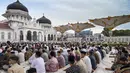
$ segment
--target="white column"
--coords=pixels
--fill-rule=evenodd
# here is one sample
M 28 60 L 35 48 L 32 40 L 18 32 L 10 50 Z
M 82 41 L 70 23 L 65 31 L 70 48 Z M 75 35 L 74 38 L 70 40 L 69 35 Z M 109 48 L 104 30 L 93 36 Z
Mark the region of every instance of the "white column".
M 55 34 L 55 41 L 57 41 L 57 34 Z
M 44 40 L 44 35 L 42 31 L 42 35 L 41 39 L 42 37 L 42 43 Z
M 26 42 L 26 39 L 27 33 L 24 29 L 23 31 L 23 41 Z
M 48 41 L 48 34 L 46 34 L 46 41 Z

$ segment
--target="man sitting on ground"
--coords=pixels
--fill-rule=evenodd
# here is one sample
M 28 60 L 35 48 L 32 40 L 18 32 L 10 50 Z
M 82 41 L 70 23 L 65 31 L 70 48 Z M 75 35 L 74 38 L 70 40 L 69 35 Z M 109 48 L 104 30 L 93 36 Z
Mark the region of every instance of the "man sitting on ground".
M 127 65 L 127 58 L 125 57 L 121 57 L 119 61 L 119 62 L 113 64 L 111 68 L 104 68 L 107 70 L 113 70 L 113 71 L 120 67 L 123 67 L 126 63 Z

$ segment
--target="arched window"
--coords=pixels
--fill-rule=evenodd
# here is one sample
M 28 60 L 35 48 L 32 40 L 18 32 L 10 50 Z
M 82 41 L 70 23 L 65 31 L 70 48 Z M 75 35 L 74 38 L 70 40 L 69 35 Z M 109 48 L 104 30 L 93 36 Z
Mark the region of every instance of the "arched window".
M 14 15 L 11 16 L 14 17 Z
M 22 15 L 21 17 L 21 21 L 23 19 Z
M 44 41 L 46 41 L 46 35 L 44 35 Z
M 16 17 L 18 20 L 18 15 Z
M 33 33 L 33 41 L 37 41 L 37 32 L 35 30 Z
M 51 36 L 51 40 L 53 40 L 53 33 Z
M 56 35 L 54 35 L 54 40 L 56 40 Z
M 1 39 L 4 39 L 5 35 L 5 33 L 3 32 L 1 32 Z
M 32 39 L 32 35 L 31 31 L 28 31 L 27 34 L 27 40 L 31 41 Z
M 20 41 L 23 40 L 23 31 L 20 31 Z
M 11 32 L 9 32 L 8 35 L 8 39 L 11 39 Z
M 25 16 L 24 18 L 25 22 L 27 20 Z
M 50 38 L 50 34 L 48 34 L 48 41 L 52 40 Z

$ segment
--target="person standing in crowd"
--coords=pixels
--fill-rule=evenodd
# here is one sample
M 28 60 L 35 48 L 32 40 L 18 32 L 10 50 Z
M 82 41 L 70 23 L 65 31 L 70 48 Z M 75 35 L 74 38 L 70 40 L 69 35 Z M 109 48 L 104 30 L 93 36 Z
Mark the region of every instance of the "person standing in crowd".
M 15 54 L 17 57 L 18 53 L 19 52 L 15 49 L 17 48 L 12 47 L 14 48 L 11 48 L 11 52 Z
M 88 51 L 93 50 L 95 50 L 96 49 L 94 44 L 91 46 L 90 46 Z
M 38 50 L 36 49 L 33 50 L 33 54 L 29 59 L 30 64 L 35 58 L 36 60 L 36 56 L 35 55 Z
M 68 59 L 70 66 L 70 67 L 65 70 L 66 72 L 67 73 L 80 73 L 80 71 L 81 71 L 79 66 L 75 64 L 75 56 L 71 55 L 69 55 Z
M 48 55 L 50 52 L 49 53 L 49 48 L 46 44 L 44 48 Z
M 71 54 L 75 56 L 75 53 L 74 48 L 71 48 L 70 51 Z
M 13 55 L 9 58 L 9 64 L 12 66 L 8 69 L 8 73 L 24 73 L 24 70 L 22 66 L 18 65 L 19 58 L 17 56 Z
M 29 50 L 27 47 L 25 55 L 25 59 L 26 61 L 32 56 L 32 52 L 30 48 Z
M 41 56 L 44 60 L 46 63 L 49 59 L 47 52 L 44 50 L 42 50 L 42 55 Z
M 77 64 L 80 68 L 80 73 L 88 73 L 86 64 L 84 63 L 80 56 L 81 55 L 76 55 L 76 66 Z
M 94 54 L 93 50 L 92 49 L 89 53 L 89 57 L 91 62 L 92 68 L 94 70 L 96 70 L 97 66 L 95 58 L 93 54 Z
M 56 57 L 56 53 L 53 51 L 51 51 L 50 54 L 50 58 L 46 63 L 45 68 L 46 66 L 46 71 L 49 72 L 54 72 L 58 71 L 59 67 L 58 61 Z
M 36 59 L 32 60 L 31 65 L 32 68 L 36 68 L 36 73 L 46 73 L 44 60 L 43 59 L 41 56 L 41 54 L 38 50 L 35 54 Z
M 17 55 L 19 58 L 19 62 L 21 63 L 25 62 L 25 58 L 24 53 L 21 52 L 21 50 L 18 50 L 18 55 Z
M 86 49 L 82 49 L 84 50 L 81 50 L 81 55 L 82 59 L 85 63 L 86 64 L 88 73 L 91 73 L 92 71 L 92 67 L 90 57 L 89 59 L 88 54 L 85 53 L 87 53 Z
M 76 55 L 81 56 L 78 46 L 77 48 L 76 46 L 75 51 L 75 57 Z
M 59 68 L 63 68 L 65 65 L 65 60 L 63 56 L 61 55 L 61 51 L 59 51 L 57 52 L 58 56 L 57 59 L 59 64 Z
M 5 55 L 7 58 L 8 60 L 9 58 L 12 54 L 11 53 L 11 48 L 6 50 L 8 51 L 5 53 Z
M 63 56 L 65 60 L 65 65 L 68 65 L 68 53 L 66 48 L 62 48 L 64 49 L 60 49 L 61 53 Z
M 99 52 L 101 55 L 101 59 L 105 58 L 104 57 L 104 55 L 102 50 L 102 46 L 98 47 L 97 47 Z
M 102 60 L 102 58 L 100 52 L 98 50 L 94 50 L 97 52 L 95 52 L 99 58 L 99 64 Z M 97 46 L 97 48 L 98 48 L 98 47 Z
M 100 59 L 99 56 L 96 51 L 98 50 L 94 50 L 94 56 L 96 60 L 96 63 L 99 64 L 100 63 Z

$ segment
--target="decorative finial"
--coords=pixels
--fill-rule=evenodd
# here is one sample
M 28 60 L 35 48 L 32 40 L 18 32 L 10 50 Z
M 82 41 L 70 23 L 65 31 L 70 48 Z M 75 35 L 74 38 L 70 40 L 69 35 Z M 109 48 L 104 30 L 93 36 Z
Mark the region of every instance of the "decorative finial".
M 19 0 L 16 1 L 19 2 Z
M 44 17 L 44 12 L 43 15 Z

